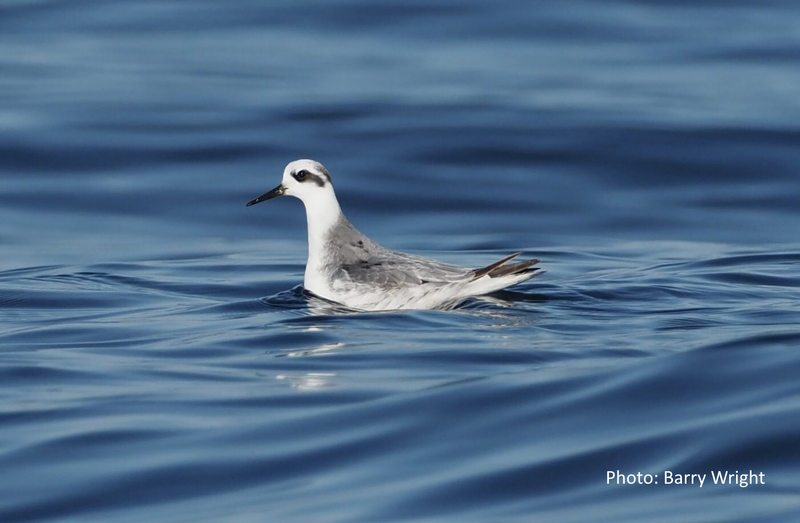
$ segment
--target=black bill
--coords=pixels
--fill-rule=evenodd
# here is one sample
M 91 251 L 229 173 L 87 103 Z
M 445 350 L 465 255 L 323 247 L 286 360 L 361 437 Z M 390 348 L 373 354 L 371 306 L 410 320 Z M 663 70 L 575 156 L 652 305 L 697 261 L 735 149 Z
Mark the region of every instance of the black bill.
M 285 189 L 281 184 L 275 188 L 264 194 L 254 199 L 247 203 L 247 207 L 275 198 L 284 194 Z

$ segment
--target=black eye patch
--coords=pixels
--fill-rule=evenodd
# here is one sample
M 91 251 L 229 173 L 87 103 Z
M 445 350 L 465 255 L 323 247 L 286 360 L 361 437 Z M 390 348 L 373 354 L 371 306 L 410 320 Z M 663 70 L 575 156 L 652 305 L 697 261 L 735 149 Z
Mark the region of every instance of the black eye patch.
M 304 169 L 300 170 L 292 173 L 292 177 L 299 182 L 303 182 L 310 181 L 314 182 L 317 186 L 322 187 L 326 184 L 326 179 L 330 178 L 324 178 L 316 174 L 312 173 Z

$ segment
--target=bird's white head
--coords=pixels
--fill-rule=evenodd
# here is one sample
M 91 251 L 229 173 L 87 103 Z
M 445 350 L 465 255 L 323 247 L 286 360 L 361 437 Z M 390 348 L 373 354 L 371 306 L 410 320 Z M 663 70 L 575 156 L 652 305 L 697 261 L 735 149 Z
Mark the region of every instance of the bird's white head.
M 321 163 L 308 159 L 301 159 L 289 163 L 284 170 L 281 184 L 270 191 L 249 202 L 248 207 L 276 197 L 284 195 L 293 196 L 301 200 L 307 207 L 311 203 L 317 204 L 327 201 L 336 200 L 330 176 L 327 170 Z

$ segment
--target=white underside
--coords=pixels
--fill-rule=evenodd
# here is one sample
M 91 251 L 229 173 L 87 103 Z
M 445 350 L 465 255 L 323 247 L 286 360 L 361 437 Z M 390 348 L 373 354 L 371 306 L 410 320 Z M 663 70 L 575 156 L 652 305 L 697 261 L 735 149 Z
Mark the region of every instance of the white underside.
M 309 271 L 310 264 L 306 270 L 304 285 L 307 290 L 320 297 L 346 306 L 353 309 L 368 311 L 410 310 L 450 308 L 469 297 L 483 295 L 503 289 L 529 279 L 538 273 L 531 273 L 492 278 L 488 276 L 472 281 L 460 281 L 447 284 L 435 283 L 427 283 L 416 286 L 387 290 L 362 285 L 354 286 L 349 282 L 331 283 L 324 274 Z

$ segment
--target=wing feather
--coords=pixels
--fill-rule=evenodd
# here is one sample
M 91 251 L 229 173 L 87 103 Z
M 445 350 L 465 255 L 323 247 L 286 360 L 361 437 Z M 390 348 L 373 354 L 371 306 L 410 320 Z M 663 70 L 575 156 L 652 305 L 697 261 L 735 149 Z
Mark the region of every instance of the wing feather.
M 468 281 L 472 273 L 470 269 L 449 264 L 435 260 L 409 254 L 387 250 L 386 252 L 374 253 L 369 258 L 352 263 L 344 264 L 336 270 L 356 284 L 365 284 L 390 289 L 416 286 L 428 283 L 446 284 L 461 281 Z
M 500 260 L 485 267 L 479 269 L 475 269 L 474 272 L 473 280 L 478 279 L 488 274 L 490 274 L 499 267 L 503 266 L 505 264 L 509 261 L 517 257 L 523 253 L 517 252 L 506 257 Z

